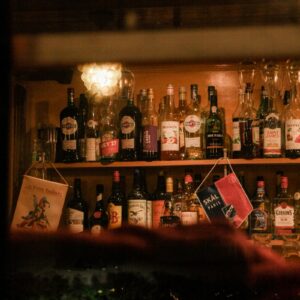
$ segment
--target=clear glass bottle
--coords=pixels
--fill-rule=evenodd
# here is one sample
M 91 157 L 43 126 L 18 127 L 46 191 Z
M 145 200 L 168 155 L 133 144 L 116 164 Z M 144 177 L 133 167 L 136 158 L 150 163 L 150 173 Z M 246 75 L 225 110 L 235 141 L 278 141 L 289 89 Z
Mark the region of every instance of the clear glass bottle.
M 187 110 L 188 108 L 186 98 L 186 89 L 184 86 L 180 86 L 179 89 L 179 104 L 177 110 L 178 117 L 179 119 L 179 143 L 180 155 L 180 159 L 184 159 L 186 154 L 185 151 L 185 138 L 184 127 L 184 123 L 186 116 Z
M 186 115 L 184 122 L 185 151 L 185 159 L 204 159 L 204 142 L 205 122 L 205 118 L 202 110 L 200 106 L 200 97 L 198 94 L 198 84 L 191 84 L 191 103 L 187 110 Z
M 158 118 L 157 114 L 155 110 L 154 97 L 153 88 L 149 88 L 147 95 L 148 99 L 147 102 L 147 106 L 144 110 L 144 114 L 142 116 L 142 159 L 148 161 L 157 160 L 158 158 L 158 122 Z
M 179 122 L 177 114 L 175 109 L 174 96 L 174 90 L 173 85 L 169 84 L 167 88 L 166 107 L 163 115 L 161 121 L 161 152 L 160 157 L 161 155 L 161 160 L 178 160 L 180 156 L 179 153 Z

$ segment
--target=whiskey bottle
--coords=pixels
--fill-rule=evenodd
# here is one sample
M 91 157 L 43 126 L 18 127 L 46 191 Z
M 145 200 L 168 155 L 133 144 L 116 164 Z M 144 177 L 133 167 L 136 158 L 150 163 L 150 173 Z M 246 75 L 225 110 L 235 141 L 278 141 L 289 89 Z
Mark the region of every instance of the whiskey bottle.
M 89 220 L 89 224 L 90 232 L 93 234 L 100 234 L 103 230 L 107 229 L 108 223 L 108 214 L 105 208 L 103 197 L 104 186 L 101 184 L 97 184 L 96 187 L 96 203 L 94 211 L 92 215 Z
M 61 111 L 60 116 L 61 140 L 62 138 L 62 162 L 77 162 L 79 159 L 79 151 L 78 128 L 78 110 L 74 103 L 74 88 L 68 88 L 67 91 L 68 101 L 68 105 Z
M 161 135 L 161 160 L 179 160 L 179 123 L 176 111 L 175 112 L 174 93 L 174 88 L 170 83 L 167 88 L 166 106 L 161 121 L 160 129 Z

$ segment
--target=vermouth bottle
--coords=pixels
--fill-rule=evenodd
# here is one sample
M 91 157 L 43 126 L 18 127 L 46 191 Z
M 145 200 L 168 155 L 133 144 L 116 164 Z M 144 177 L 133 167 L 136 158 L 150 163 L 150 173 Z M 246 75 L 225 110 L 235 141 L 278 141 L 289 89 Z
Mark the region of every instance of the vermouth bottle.
M 79 150 L 78 127 L 78 110 L 74 103 L 74 88 L 68 88 L 67 91 L 68 101 L 68 105 L 61 111 L 60 116 L 61 139 L 62 141 L 62 162 L 77 162 L 79 159 Z

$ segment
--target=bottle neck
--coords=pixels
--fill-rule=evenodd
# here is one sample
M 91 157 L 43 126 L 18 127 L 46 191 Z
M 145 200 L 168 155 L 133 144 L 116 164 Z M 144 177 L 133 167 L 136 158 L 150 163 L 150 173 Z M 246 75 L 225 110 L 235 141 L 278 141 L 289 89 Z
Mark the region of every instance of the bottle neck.
M 74 90 L 72 89 L 68 89 L 68 106 L 74 106 Z
M 164 176 L 158 176 L 157 183 L 157 191 L 160 192 L 165 192 L 166 189 L 165 178 Z

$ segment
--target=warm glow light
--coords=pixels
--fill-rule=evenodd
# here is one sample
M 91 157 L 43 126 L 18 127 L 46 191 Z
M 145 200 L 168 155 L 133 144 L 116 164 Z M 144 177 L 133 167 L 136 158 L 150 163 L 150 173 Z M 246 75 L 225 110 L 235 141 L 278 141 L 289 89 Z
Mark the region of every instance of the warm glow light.
M 115 63 L 107 63 L 103 64 L 91 63 L 90 64 L 86 64 L 78 66 L 78 70 L 82 72 L 81 79 L 83 80 L 84 84 L 87 89 L 89 94 L 99 100 L 105 97 L 111 96 L 117 93 L 119 89 L 119 82 L 121 78 L 122 74 L 122 68 L 121 64 Z

